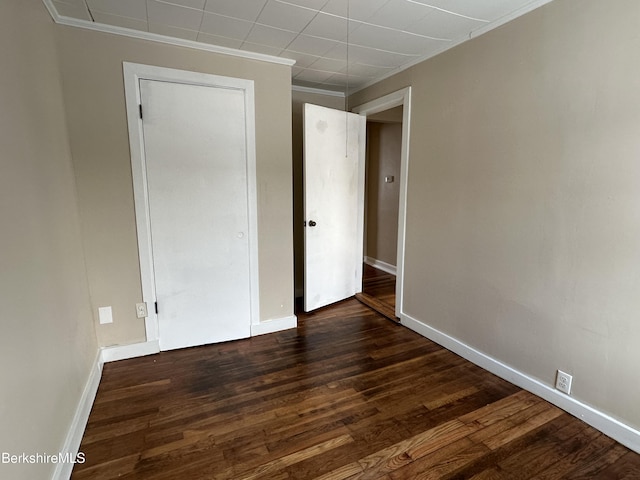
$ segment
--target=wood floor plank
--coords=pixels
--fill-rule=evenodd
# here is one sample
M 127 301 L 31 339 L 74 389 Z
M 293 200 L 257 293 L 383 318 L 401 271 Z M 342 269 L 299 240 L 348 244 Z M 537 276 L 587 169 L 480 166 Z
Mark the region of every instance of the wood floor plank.
M 330 480 L 439 478 L 453 480 L 603 479 L 630 478 L 640 470 L 640 456 L 539 398 L 487 372 L 405 328 L 397 326 L 353 299 L 307 314 L 299 313 L 299 328 L 238 341 L 174 351 L 106 364 L 80 449 L 86 456 L 86 463 L 74 466 L 73 479 L 170 480 L 178 478 L 207 479 Z M 384 283 L 379 277 L 374 285 L 381 288 Z
M 424 480 L 433 480 L 440 479 L 464 466 L 468 463 L 486 454 L 488 451 L 487 447 L 474 443 L 467 438 L 463 438 L 454 442 L 447 444 L 433 453 L 432 455 L 422 457 L 411 463 L 389 474 L 393 480 L 403 480 L 407 479 Z

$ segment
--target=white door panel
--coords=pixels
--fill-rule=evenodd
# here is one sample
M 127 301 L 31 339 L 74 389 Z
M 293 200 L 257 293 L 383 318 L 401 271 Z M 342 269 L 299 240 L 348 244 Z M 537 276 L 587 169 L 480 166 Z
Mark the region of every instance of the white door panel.
M 306 103 L 304 107 L 304 207 L 306 224 L 305 231 L 305 283 L 304 287 L 305 311 L 310 311 L 352 296 L 361 290 L 362 281 L 364 188 L 364 146 L 366 131 L 366 117 Z
M 245 123 L 245 98 L 242 90 L 146 80 L 140 80 L 140 92 L 143 109 L 143 127 L 152 250 L 158 312 L 160 348 L 164 350 L 218 342 L 250 336 L 251 317 L 247 180 L 247 154 Z

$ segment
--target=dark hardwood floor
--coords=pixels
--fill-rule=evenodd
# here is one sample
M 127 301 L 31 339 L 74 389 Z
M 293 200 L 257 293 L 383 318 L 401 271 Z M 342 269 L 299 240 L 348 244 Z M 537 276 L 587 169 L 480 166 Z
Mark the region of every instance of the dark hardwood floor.
M 363 292 L 395 308 L 396 286 L 396 276 L 392 274 L 383 271 L 365 263 L 363 266 Z
M 362 293 L 356 294 L 356 299 L 389 319 L 398 323 L 400 320 L 395 316 L 396 294 L 396 276 L 385 272 L 365 263 L 363 266 L 363 284 Z
M 99 390 L 80 449 L 86 454 L 86 463 L 75 467 L 72 479 L 105 479 L 413 479 L 640 479 L 640 456 L 554 406 L 498 378 L 407 329 L 389 321 L 352 299 L 311 314 L 299 314 L 299 328 L 249 339 L 170 352 L 106 364 Z

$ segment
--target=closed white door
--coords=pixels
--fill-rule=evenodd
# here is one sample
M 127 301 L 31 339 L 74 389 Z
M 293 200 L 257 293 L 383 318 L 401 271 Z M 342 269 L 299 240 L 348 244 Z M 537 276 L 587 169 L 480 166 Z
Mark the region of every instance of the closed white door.
M 304 204 L 305 220 L 304 305 L 305 311 L 310 311 L 352 296 L 362 290 L 364 191 L 364 155 L 367 117 L 305 103 L 304 110 Z
M 247 175 L 246 109 L 244 92 L 239 89 L 182 84 L 162 81 L 140 80 L 140 93 L 142 108 L 142 126 L 148 193 L 149 217 L 157 309 L 160 349 L 167 350 L 249 337 L 251 320 L 249 234 Z

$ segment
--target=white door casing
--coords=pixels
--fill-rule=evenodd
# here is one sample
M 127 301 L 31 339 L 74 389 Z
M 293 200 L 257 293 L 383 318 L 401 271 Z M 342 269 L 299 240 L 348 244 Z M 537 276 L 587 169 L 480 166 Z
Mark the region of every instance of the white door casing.
M 364 207 L 364 174 L 366 126 L 366 117 L 359 115 L 309 104 L 304 104 L 304 205 L 305 223 L 304 282 L 304 310 L 310 311 L 347 298 L 362 290 L 362 276 Z
M 144 299 L 151 308 L 145 323 L 148 343 L 159 340 L 162 350 L 227 340 L 249 336 L 251 325 L 259 323 L 258 293 L 254 110 L 252 81 L 125 63 L 124 67 L 141 272 Z M 138 110 L 142 100 L 144 121 L 139 119 Z M 158 300 L 160 314 L 156 316 L 153 305 Z
M 411 86 L 397 91 L 353 108 L 353 111 L 365 115 L 371 115 L 399 106 L 403 106 L 401 161 L 399 185 L 400 184 L 398 226 L 397 255 L 396 266 L 396 299 L 395 314 L 397 318 L 403 319 L 403 294 L 404 276 L 406 224 L 407 189 L 409 165 L 409 144 L 411 125 Z

